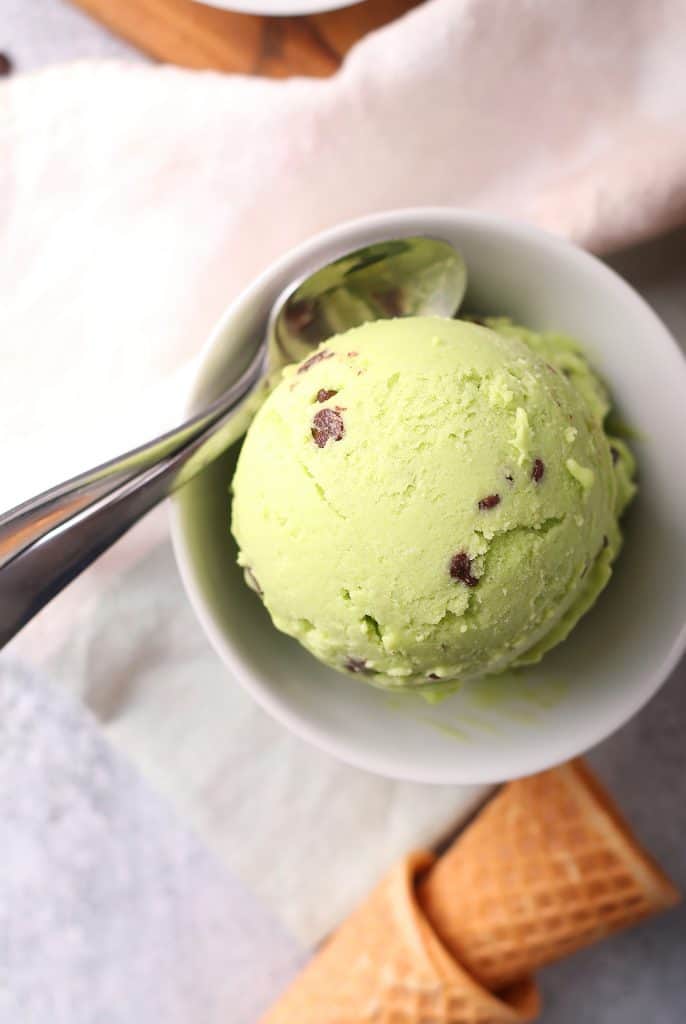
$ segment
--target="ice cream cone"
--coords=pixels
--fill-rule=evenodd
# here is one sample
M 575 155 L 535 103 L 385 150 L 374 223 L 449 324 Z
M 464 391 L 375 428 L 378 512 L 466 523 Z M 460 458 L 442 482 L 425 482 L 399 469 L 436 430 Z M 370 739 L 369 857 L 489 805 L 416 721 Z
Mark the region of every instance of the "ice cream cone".
M 639 846 L 608 795 L 580 760 L 509 784 L 487 806 L 429 872 L 418 888 L 418 900 L 437 936 L 464 968 L 492 992 L 548 964 L 676 903 L 680 895 L 659 868 Z
M 396 867 L 362 906 L 343 925 L 263 1019 L 261 1024 L 516 1024 L 534 1019 L 539 1009 L 538 993 L 532 980 L 519 981 L 496 997 L 473 980 L 440 944 L 417 906 L 414 890 L 415 875 L 433 861 L 429 855 L 414 855 Z

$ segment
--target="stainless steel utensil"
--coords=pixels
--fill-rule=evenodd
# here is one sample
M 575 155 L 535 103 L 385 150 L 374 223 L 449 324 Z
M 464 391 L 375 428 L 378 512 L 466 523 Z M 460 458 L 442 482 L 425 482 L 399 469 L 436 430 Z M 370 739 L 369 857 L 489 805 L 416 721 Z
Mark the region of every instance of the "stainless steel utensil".
M 378 242 L 350 253 L 310 273 L 283 292 L 272 308 L 266 338 L 255 340 L 255 352 L 247 368 L 214 402 L 173 430 L 125 454 L 54 487 L 0 516 L 0 648 L 7 643 L 44 605 L 147 512 L 240 437 L 267 394 L 277 372 L 288 363 L 302 359 L 323 340 L 366 321 L 409 315 L 454 316 L 466 288 L 466 269 L 461 256 L 450 244 L 436 239 L 417 237 Z

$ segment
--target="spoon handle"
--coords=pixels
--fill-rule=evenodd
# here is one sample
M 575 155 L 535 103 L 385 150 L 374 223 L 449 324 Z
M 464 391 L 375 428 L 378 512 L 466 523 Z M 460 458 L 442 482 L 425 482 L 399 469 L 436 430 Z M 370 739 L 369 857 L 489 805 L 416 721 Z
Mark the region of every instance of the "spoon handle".
M 263 356 L 259 353 L 237 382 L 202 414 L 173 431 L 128 454 L 57 487 L 0 517 L 0 649 L 5 645 L 34 615 L 151 509 L 213 460 L 245 431 L 258 403 L 249 398 L 262 374 Z
M 23 550 L 55 528 L 60 526 L 123 483 L 182 449 L 206 431 L 208 427 L 221 421 L 226 414 L 234 409 L 255 384 L 263 369 L 264 351 L 260 349 L 247 368 L 235 383 L 204 409 L 177 427 L 136 448 L 60 483 L 0 515 L 0 574 L 4 565 Z

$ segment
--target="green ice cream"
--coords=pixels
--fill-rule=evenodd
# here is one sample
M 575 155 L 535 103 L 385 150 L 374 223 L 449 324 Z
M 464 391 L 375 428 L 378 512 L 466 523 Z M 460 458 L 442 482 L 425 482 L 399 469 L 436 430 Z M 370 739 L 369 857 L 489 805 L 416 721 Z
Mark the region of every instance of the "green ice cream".
M 610 406 L 604 389 L 572 341 L 553 334 L 536 334 L 498 318 L 481 324 L 427 317 L 371 322 L 329 340 L 305 362 L 289 368 L 256 417 L 246 437 L 235 474 L 232 526 L 248 581 L 259 592 L 276 625 L 329 665 L 383 686 L 441 688 L 537 660 L 568 633 L 606 585 L 621 542 L 618 519 L 633 493 L 633 461 L 624 443 L 608 436 L 603 425 Z

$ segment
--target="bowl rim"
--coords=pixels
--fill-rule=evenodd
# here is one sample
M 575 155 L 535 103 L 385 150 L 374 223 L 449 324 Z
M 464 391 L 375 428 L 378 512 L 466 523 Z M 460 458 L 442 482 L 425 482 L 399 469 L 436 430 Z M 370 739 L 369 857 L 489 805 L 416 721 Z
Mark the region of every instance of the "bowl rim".
M 456 207 L 420 206 L 392 210 L 351 219 L 317 234 L 292 248 L 268 266 L 227 307 L 207 337 L 194 362 L 194 376 L 185 401 L 184 412 L 191 407 L 194 388 L 209 355 L 241 307 L 272 280 L 277 280 L 288 268 L 332 247 L 343 252 L 388 235 L 388 230 L 401 222 L 404 234 L 413 220 L 417 234 L 422 234 L 422 221 L 446 220 L 456 227 L 467 225 L 502 233 L 518 239 L 534 242 L 591 268 L 623 301 L 633 303 L 668 350 L 672 349 L 682 362 L 686 387 L 686 359 L 675 338 L 651 306 L 624 278 L 597 257 L 569 241 L 528 222 Z M 302 717 L 289 701 L 274 692 L 265 676 L 251 670 L 236 649 L 229 634 L 217 625 L 204 599 L 186 542 L 180 506 L 175 498 L 169 503 L 173 551 L 190 603 L 214 649 L 235 678 L 267 713 L 297 736 L 348 765 L 395 780 L 435 784 L 495 784 L 503 781 L 502 771 L 490 775 L 481 768 L 473 772 L 463 767 L 454 777 L 447 778 L 444 771 L 402 770 L 396 761 L 371 748 L 361 754 L 340 739 Z M 506 776 L 510 779 L 545 770 L 587 751 L 621 728 L 648 703 L 670 676 L 686 650 L 686 615 L 672 646 L 645 677 L 645 684 L 631 701 L 622 704 L 610 725 L 597 723 L 591 714 L 580 745 L 580 730 L 570 731 L 568 740 L 561 740 L 553 756 L 533 752 L 527 766 Z M 336 258 L 328 253 L 322 259 Z

